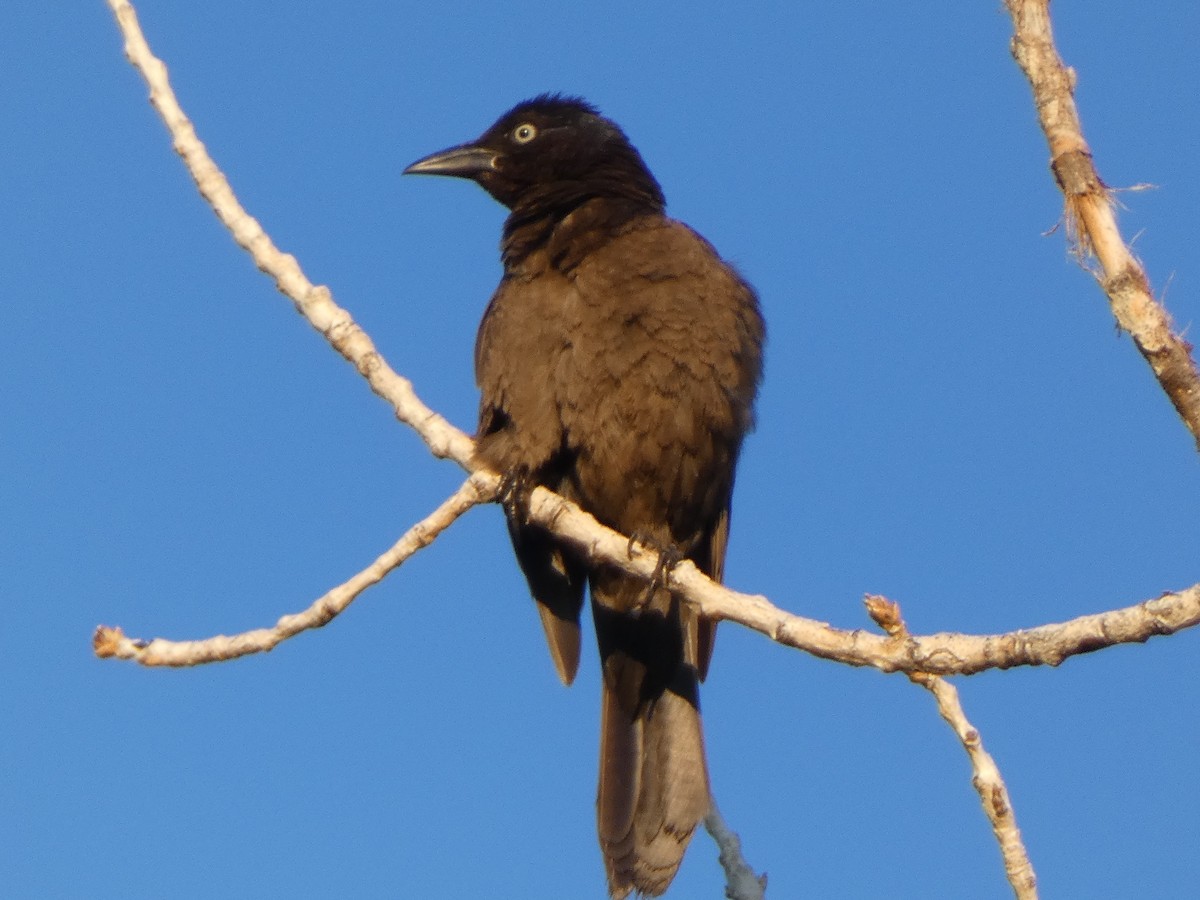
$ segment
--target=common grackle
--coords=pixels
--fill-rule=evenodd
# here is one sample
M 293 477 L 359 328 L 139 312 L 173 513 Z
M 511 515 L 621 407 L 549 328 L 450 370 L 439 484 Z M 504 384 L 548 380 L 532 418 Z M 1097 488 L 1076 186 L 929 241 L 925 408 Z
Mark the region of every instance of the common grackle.
M 753 425 L 753 404 L 761 374 L 764 327 L 754 290 L 696 232 L 666 216 L 662 189 L 621 129 L 582 99 L 546 94 L 513 107 L 477 140 L 428 156 L 404 171 L 473 179 L 510 211 L 502 236 L 503 278 L 482 320 L 474 354 L 481 399 L 476 451 L 479 461 L 525 486 L 542 485 L 571 499 L 606 525 L 647 542 L 668 556 L 688 558 L 715 580 L 723 575 L 735 467 L 744 435 Z M 702 619 L 659 582 L 649 585 L 609 566 L 589 570 L 570 547 L 524 519 L 514 491 L 505 508 L 516 555 L 537 605 L 557 674 L 569 685 L 578 667 L 583 586 L 589 584 L 603 676 L 597 827 L 612 897 L 662 894 L 674 877 L 693 831 L 711 806 L 697 695 L 712 653 L 716 622 Z

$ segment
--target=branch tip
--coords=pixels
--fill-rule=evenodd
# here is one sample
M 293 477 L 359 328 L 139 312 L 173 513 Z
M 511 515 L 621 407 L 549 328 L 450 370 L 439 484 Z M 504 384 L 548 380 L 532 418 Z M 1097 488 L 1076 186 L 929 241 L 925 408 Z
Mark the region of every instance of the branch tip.
M 100 625 L 96 629 L 93 636 L 93 652 L 99 658 L 108 658 L 116 655 L 120 644 L 124 637 L 123 631 L 120 627 Z

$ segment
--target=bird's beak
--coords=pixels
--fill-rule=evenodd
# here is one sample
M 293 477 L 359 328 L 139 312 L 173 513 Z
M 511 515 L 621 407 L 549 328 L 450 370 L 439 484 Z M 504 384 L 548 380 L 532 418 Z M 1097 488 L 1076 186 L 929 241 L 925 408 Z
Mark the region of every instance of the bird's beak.
M 423 174 L 473 178 L 482 173 L 496 168 L 498 152 L 474 145 L 461 145 L 428 156 L 417 161 L 407 167 L 402 174 Z

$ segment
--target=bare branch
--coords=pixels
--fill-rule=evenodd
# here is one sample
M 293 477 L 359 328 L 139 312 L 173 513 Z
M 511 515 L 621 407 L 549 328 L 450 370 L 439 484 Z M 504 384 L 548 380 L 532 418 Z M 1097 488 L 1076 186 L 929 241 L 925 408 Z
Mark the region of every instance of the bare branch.
M 1200 585 L 1122 609 L 1001 635 L 940 634 L 897 642 L 859 630 L 847 631 L 782 611 L 760 596 L 740 594 L 712 582 L 687 560 L 671 570 L 670 586 L 707 616 L 737 622 L 776 641 L 823 658 L 890 671 L 963 674 L 1022 665 L 1057 665 L 1070 656 L 1121 643 L 1138 642 L 1200 624 Z M 108 0 L 125 38 L 125 53 L 150 87 L 150 99 L 171 132 L 174 144 L 201 192 L 236 240 L 315 328 L 366 378 L 375 394 L 391 404 L 398 419 L 416 430 L 438 457 L 450 457 L 467 469 L 474 468 L 472 439 L 423 404 L 408 381 L 393 371 L 348 313 L 335 304 L 328 289 L 309 283 L 294 257 L 278 250 L 256 221 L 240 206 L 228 183 L 206 151 L 170 89 L 166 68 L 149 50 L 128 0 Z M 655 573 L 657 554 L 608 529 L 574 505 L 540 487 L 531 495 L 530 518 L 579 546 L 593 563 L 602 561 L 650 579 Z M 145 646 L 124 637 L 118 629 L 100 629 L 94 641 L 98 655 L 149 659 Z M 277 627 L 222 640 L 234 656 L 271 647 L 285 636 Z M 478 469 L 472 477 L 480 493 L 491 496 L 498 482 L 498 475 Z M 204 641 L 195 661 L 208 661 L 213 646 Z M 1037 3 L 1009 3 L 1014 12 Z M 1102 245 L 1096 233 L 1088 231 L 1093 246 Z M 1058 92 L 1070 103 L 1069 88 Z M 1146 302 L 1158 309 L 1146 292 Z
M 999 769 L 994 760 L 984 748 L 980 733 L 966 718 L 955 687 L 942 677 L 920 672 L 908 672 L 909 679 L 930 691 L 935 697 L 940 714 L 955 732 L 969 757 L 973 772 L 973 783 L 1000 847 L 1008 880 L 1018 900 L 1037 900 L 1036 877 L 1016 823 L 1015 812 Z M 893 639 L 903 640 L 910 636 L 901 615 L 899 605 L 880 596 L 868 596 L 865 601 L 870 615 Z
M 757 876 L 742 856 L 740 838 L 727 826 L 714 800 L 704 821 L 705 828 L 718 846 L 719 852 L 719 861 L 726 875 L 726 888 L 725 895 L 728 900 L 764 900 L 767 881 L 767 875 Z
M 1005 0 L 1015 26 L 1011 52 L 1030 82 L 1040 122 L 1049 144 L 1052 170 L 1065 198 L 1065 220 L 1081 254 L 1093 254 L 1102 269 L 1097 275 L 1120 327 L 1129 332 L 1200 449 L 1200 374 L 1191 355 L 1192 346 L 1173 331 L 1169 315 L 1154 298 L 1146 274 L 1120 235 L 1109 190 L 1099 176 L 1084 136 L 1074 99 L 1075 71 L 1065 66 L 1054 46 L 1048 0 Z
M 374 393 L 393 406 L 397 419 L 415 429 L 437 457 L 451 458 L 468 469 L 474 442 L 419 400 L 408 381 L 393 370 L 347 311 L 336 304 L 328 287 L 313 285 L 305 276 L 296 258 L 279 250 L 255 219 L 241 206 L 223 173 L 215 164 L 179 104 L 170 85 L 166 65 L 153 55 L 142 33 L 135 12 L 128 0 L 108 0 L 124 37 L 126 58 L 142 75 L 150 90 L 150 101 L 169 130 L 175 151 L 180 155 L 202 195 L 237 242 L 252 257 L 257 267 L 274 280 L 278 290 L 293 301 L 297 309 L 368 382 Z
M 305 611 L 281 617 L 273 627 L 258 629 L 231 636 L 220 635 L 196 641 L 172 641 L 159 638 L 150 641 L 128 638 L 119 627 L 98 626 L 93 638 L 94 651 L 97 656 L 131 659 L 145 666 L 183 667 L 228 660 L 273 649 L 279 643 L 304 631 L 324 626 L 343 611 L 366 589 L 376 584 L 418 551 L 433 542 L 437 536 L 468 510 L 479 503 L 490 502 L 494 496 L 494 480 L 484 476 L 471 476 L 430 515 L 414 525 L 392 546 L 365 569 L 313 602 Z
M 861 630 L 850 631 L 781 610 L 764 596 L 739 593 L 710 580 L 686 559 L 670 569 L 669 586 L 708 617 L 732 621 L 759 632 L 777 642 L 823 658 L 857 666 L 870 666 L 886 672 L 923 672 L 943 675 L 966 674 L 1025 665 L 1058 665 L 1069 657 L 1122 643 L 1143 642 L 1153 636 L 1170 634 L 1200 624 L 1200 584 L 1120 609 L 999 635 L 934 634 L 897 641 Z M 649 580 L 655 574 L 658 553 L 606 528 L 577 506 L 540 487 L 530 494 L 529 518 L 579 547 L 589 563 L 610 563 Z

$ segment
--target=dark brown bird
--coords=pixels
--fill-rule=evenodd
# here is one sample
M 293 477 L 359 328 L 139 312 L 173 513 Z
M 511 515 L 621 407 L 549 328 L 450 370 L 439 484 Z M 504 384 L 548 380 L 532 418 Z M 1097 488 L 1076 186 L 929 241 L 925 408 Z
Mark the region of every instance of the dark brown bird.
M 419 160 L 405 172 L 472 178 L 511 211 L 502 234 L 503 278 L 484 315 L 476 343 L 476 377 L 482 392 L 476 454 L 483 463 L 524 485 L 542 485 L 574 501 L 608 526 L 694 563 L 715 580 L 723 575 L 735 466 L 744 435 L 752 426 L 754 398 L 761 373 L 764 328 L 755 293 L 700 235 L 666 216 L 663 191 L 621 129 L 582 99 L 545 95 L 517 105 L 476 140 Z M 515 552 L 536 601 L 555 666 L 564 684 L 573 681 L 579 661 L 579 620 L 585 582 L 589 585 L 603 672 L 598 827 L 612 897 L 663 893 L 676 873 L 693 830 L 711 806 L 696 687 L 707 671 L 716 629 L 666 590 L 607 567 L 589 571 L 569 547 L 524 519 L 518 501 L 509 501 L 505 510 Z

